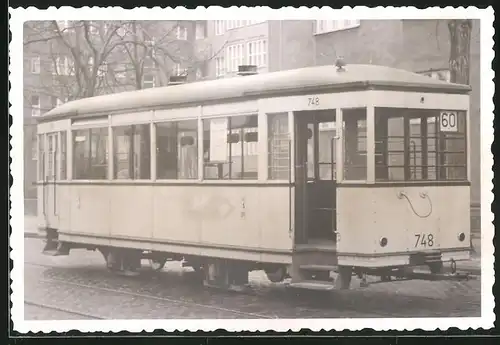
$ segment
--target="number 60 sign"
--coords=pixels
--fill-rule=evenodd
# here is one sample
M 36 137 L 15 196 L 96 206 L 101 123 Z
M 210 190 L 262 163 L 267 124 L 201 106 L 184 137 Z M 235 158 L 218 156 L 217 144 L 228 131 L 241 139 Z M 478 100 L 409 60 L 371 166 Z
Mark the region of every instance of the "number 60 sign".
M 457 132 L 458 130 L 458 117 L 457 112 L 453 111 L 441 111 L 439 120 L 440 124 L 440 131 L 445 132 Z

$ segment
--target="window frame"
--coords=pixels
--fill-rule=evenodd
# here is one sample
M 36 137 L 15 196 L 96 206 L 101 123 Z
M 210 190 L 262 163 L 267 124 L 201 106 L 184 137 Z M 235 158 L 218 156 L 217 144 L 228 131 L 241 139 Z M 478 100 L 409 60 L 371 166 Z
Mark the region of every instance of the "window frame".
M 390 161 L 379 165 L 375 160 L 375 183 L 392 183 L 396 182 L 409 184 L 416 183 L 430 183 L 469 182 L 468 171 L 469 167 L 468 158 L 468 137 L 467 124 L 468 118 L 467 111 L 463 110 L 437 109 L 416 109 L 375 107 L 384 115 L 375 114 L 385 118 L 384 125 L 388 128 L 385 136 L 386 144 L 377 139 L 380 132 L 374 129 L 376 143 L 387 146 L 390 138 L 404 139 L 402 150 L 390 150 L 386 147 L 382 153 L 376 147 L 375 154 L 385 156 L 385 162 L 389 159 L 390 153 L 398 153 L 403 155 L 401 164 L 390 164 Z M 457 132 L 452 134 L 440 130 L 439 118 L 442 111 L 454 111 L 461 118 L 457 120 Z M 397 128 L 402 131 L 403 135 L 389 135 L 389 119 L 400 119 L 404 124 Z M 403 178 L 391 178 L 388 170 L 392 168 L 403 169 Z M 455 141 L 461 143 L 463 150 L 451 150 L 446 147 L 446 143 Z M 461 155 L 462 164 L 447 164 L 447 160 L 454 155 Z M 412 135 L 412 130 L 417 123 L 411 119 L 419 119 L 418 134 Z M 461 171 L 458 178 L 449 177 L 456 171 Z M 380 177 L 376 173 L 385 167 L 384 176 Z M 420 148 L 417 152 L 417 142 L 411 139 L 420 139 Z M 433 143 L 433 151 L 428 147 L 429 143 Z M 390 113 L 382 113 L 388 109 Z M 402 115 L 392 115 L 397 112 Z M 432 134 L 430 128 L 434 128 Z
M 238 66 L 246 64 L 246 45 L 243 43 L 235 43 L 226 47 L 226 53 L 227 57 L 226 62 L 226 72 L 233 73 L 238 72 Z
M 30 95 L 31 107 L 31 116 L 33 117 L 37 117 L 41 116 L 41 96 L 37 94 L 32 94 Z M 33 97 L 37 97 L 38 101 L 37 104 L 34 104 L 33 99 Z
M 31 58 L 30 59 L 30 70 L 31 74 L 37 74 L 37 75 L 41 73 L 41 58 L 40 56 L 36 56 Z
M 314 24 L 314 35 L 319 35 L 334 32 L 342 31 L 351 29 L 359 27 L 361 24 L 361 20 L 357 19 L 352 19 L 348 20 L 316 20 Z
M 215 116 L 202 119 L 203 141 L 203 170 L 202 179 L 210 181 L 258 181 L 260 176 L 260 157 L 262 153 L 260 149 L 261 141 L 262 140 L 260 131 L 261 127 L 260 118 L 258 113 L 246 113 L 248 114 L 228 115 Z M 227 152 L 226 157 L 229 161 L 214 161 L 210 160 L 210 154 L 211 146 L 208 145 L 208 154 L 209 160 L 205 160 L 205 153 L 207 138 L 205 132 L 210 133 L 210 121 L 226 119 L 226 135 L 225 133 Z M 251 156 L 256 156 L 255 171 L 250 171 L 245 168 L 245 143 L 250 144 L 255 144 L 255 150 L 256 154 Z M 241 143 L 240 153 L 241 161 L 241 169 L 239 178 L 233 176 L 233 169 L 232 153 L 233 145 Z M 251 126 L 247 126 L 232 127 L 232 122 L 234 119 L 247 117 L 246 121 L 250 118 L 255 119 L 256 123 L 255 127 Z M 222 178 L 216 177 L 215 178 L 207 177 L 206 169 L 210 164 L 217 165 L 218 174 L 223 173 Z M 255 128 L 255 131 L 251 131 L 257 133 L 257 141 L 249 142 L 245 140 L 245 135 L 244 130 L 249 128 Z M 238 134 L 239 138 L 238 142 L 234 143 L 227 142 L 228 137 L 234 135 L 233 130 L 239 130 Z M 252 172 L 256 174 L 256 178 L 245 178 L 245 172 Z M 224 174 L 224 165 L 227 165 L 228 174 Z M 212 139 L 209 135 L 208 141 L 211 145 Z M 206 122 L 208 129 L 204 126 Z
M 177 25 L 175 29 L 175 38 L 178 40 L 184 40 L 184 41 L 188 39 L 188 32 L 187 27 L 181 25 Z
M 112 139 L 112 151 L 110 155 L 112 157 L 113 173 L 110 179 L 120 181 L 124 180 L 131 181 L 144 181 L 151 180 L 152 178 L 151 164 L 152 156 L 151 150 L 152 136 L 150 123 L 136 123 L 132 124 L 123 124 L 111 126 Z M 131 131 L 126 135 L 121 136 L 128 138 L 127 165 L 128 165 L 128 176 L 123 178 L 119 178 L 117 151 L 118 144 L 117 146 L 118 136 L 117 131 L 122 129 L 128 129 Z M 140 169 L 136 172 L 137 164 L 136 166 L 137 149 L 141 144 L 141 139 L 146 141 L 145 148 L 146 148 L 145 153 L 138 158 L 141 167 L 145 167 L 145 170 Z M 141 160 L 147 158 L 146 164 L 142 165 L 143 161 Z M 146 129 L 146 132 L 142 132 L 139 127 Z M 140 134 L 145 135 L 146 139 L 143 138 Z M 147 177 L 142 177 L 144 172 Z M 138 142 L 135 140 L 139 138 Z M 140 176 L 136 176 L 137 173 Z
M 102 181 L 109 180 L 109 174 L 112 164 L 112 156 L 110 152 L 111 146 L 110 148 L 109 126 L 99 126 L 87 128 L 71 129 L 72 151 L 72 159 L 71 163 L 72 165 L 72 180 L 83 181 Z M 104 150 L 105 164 L 105 177 L 101 178 L 94 178 L 92 171 L 95 167 L 93 163 L 92 150 L 93 131 L 105 132 L 105 137 L 106 137 Z M 77 161 L 76 158 L 76 151 L 77 147 L 75 139 L 80 132 L 85 132 L 88 140 L 88 155 L 86 164 L 88 165 L 85 178 L 78 177 L 78 170 L 76 166 Z
M 214 25 L 214 27 L 215 35 L 218 36 L 224 35 L 226 31 L 226 25 L 225 20 L 215 20 Z
M 252 40 L 247 42 L 246 47 L 246 60 L 249 65 L 255 65 L 259 68 L 268 67 L 268 42 L 267 38 L 262 38 L 260 39 Z M 252 45 L 254 46 L 255 54 L 250 52 Z M 252 61 L 252 58 L 255 58 L 255 62 Z M 260 59 L 261 63 L 257 63 Z M 259 49 L 256 48 L 259 47 Z
M 226 60 L 224 55 L 219 56 L 215 57 L 215 77 L 218 78 L 224 77 L 226 73 Z
M 156 181 L 183 181 L 195 183 L 195 181 L 199 181 L 202 175 L 199 169 L 199 163 L 200 159 L 199 154 L 199 137 L 200 139 L 199 132 L 200 128 L 199 125 L 198 118 L 186 117 L 188 118 L 176 119 L 166 119 L 159 121 L 154 122 L 155 148 L 154 157 L 155 163 L 155 171 Z M 195 149 L 196 155 L 195 162 L 196 176 L 191 178 L 181 178 L 177 177 L 182 174 L 179 170 L 179 151 L 178 151 L 180 143 L 179 138 L 179 133 L 178 127 L 175 129 L 176 137 L 176 144 L 177 149 L 176 154 L 176 178 L 169 178 L 161 177 L 161 174 L 159 174 L 160 165 L 159 163 L 160 161 L 158 156 L 159 152 L 158 140 L 159 136 L 159 126 L 167 124 L 178 126 L 179 122 L 195 122 L 196 134 L 194 138 L 195 144 Z

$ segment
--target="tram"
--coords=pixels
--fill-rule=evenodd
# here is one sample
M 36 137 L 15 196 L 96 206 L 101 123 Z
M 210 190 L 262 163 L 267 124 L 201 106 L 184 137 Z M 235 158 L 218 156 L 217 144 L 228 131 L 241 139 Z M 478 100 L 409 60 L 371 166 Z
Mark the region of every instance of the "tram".
M 101 96 L 69 102 L 50 111 L 40 118 L 38 125 L 38 227 L 46 242 L 44 253 L 51 255 L 68 255 L 72 249 L 100 250 L 110 270 L 136 273 L 144 258 L 149 258 L 158 269 L 170 260 L 178 260 L 200 272 L 206 285 L 237 286 L 248 283 L 248 272 L 263 269 L 273 283 L 292 278 L 290 286 L 315 289 L 349 289 L 352 275 L 376 275 L 384 281 L 418 266 L 429 266 L 431 274 L 442 274 L 445 264 L 470 259 L 470 202 L 469 87 L 445 82 L 405 71 L 382 66 L 349 64 L 313 67 L 262 74 L 255 73 L 251 66 L 241 66 L 241 76 Z

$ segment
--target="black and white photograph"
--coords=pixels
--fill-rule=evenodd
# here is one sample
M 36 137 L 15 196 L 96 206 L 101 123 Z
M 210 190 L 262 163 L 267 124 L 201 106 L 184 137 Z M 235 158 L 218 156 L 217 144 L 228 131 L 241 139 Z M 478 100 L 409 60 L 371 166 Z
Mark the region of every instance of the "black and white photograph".
M 492 328 L 495 319 L 492 289 L 494 278 L 492 193 L 493 91 L 493 9 L 346 8 L 342 9 L 199 8 L 187 9 L 54 8 L 42 9 L 10 9 L 12 40 L 9 47 L 12 127 L 11 200 L 12 318 L 15 331 L 25 332 L 196 330 L 260 331 L 339 330 L 431 330 Z

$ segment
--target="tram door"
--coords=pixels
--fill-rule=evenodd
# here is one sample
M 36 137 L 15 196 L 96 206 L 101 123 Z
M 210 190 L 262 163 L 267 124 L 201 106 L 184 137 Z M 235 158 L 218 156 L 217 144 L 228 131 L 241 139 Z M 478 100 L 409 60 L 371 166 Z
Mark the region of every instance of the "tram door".
M 336 187 L 335 154 L 336 149 L 335 120 L 335 110 L 326 110 L 324 111 L 307 111 L 295 113 L 295 203 L 296 231 L 295 240 L 296 244 L 334 242 L 336 238 L 335 234 L 336 216 Z

